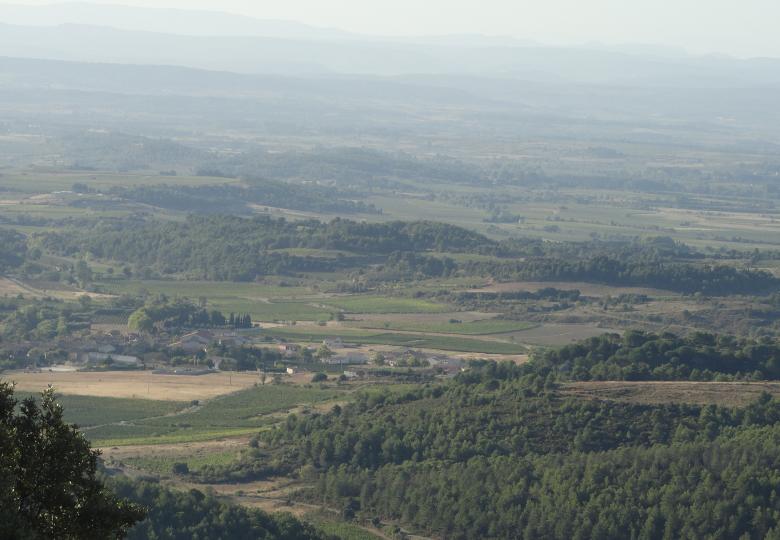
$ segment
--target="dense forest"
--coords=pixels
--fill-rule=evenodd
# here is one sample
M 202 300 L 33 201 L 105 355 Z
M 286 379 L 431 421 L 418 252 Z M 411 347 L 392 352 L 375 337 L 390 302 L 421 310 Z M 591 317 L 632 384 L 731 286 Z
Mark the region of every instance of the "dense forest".
M 364 279 L 381 281 L 456 275 L 482 276 L 500 280 L 567 280 L 654 287 L 690 294 L 701 293 L 709 295 L 760 294 L 777 291 L 780 281 L 768 272 L 702 260 L 702 255 L 682 245 L 660 239 L 629 243 L 551 244 L 532 240 L 499 242 L 457 226 L 426 221 L 373 223 L 336 219 L 328 223 L 312 220 L 295 222 L 265 217 L 245 218 L 216 216 L 191 216 L 184 222 L 149 222 L 141 220 L 106 222 L 40 235 L 33 241 L 48 252 L 68 256 L 89 256 L 132 264 L 164 274 L 177 274 L 200 279 L 250 281 L 265 275 L 310 272 L 359 270 Z M 493 259 L 457 262 L 442 252 L 487 255 Z M 294 248 L 338 251 L 337 256 L 295 253 Z
M 681 337 L 668 333 L 659 335 L 637 331 L 628 331 L 623 336 L 608 334 L 540 354 L 535 363 L 537 369 L 550 370 L 562 379 L 583 380 L 727 380 L 735 379 L 772 380 L 780 379 L 780 345 L 769 339 L 758 341 L 697 332 L 685 337 Z
M 360 511 L 396 518 L 430 534 L 440 534 L 453 539 L 512 538 L 621 539 L 779 538 L 778 499 L 780 463 L 776 453 L 780 432 L 774 427 L 746 430 L 734 438 L 724 437 L 713 441 L 626 448 L 606 452 L 520 457 L 477 457 L 452 464 L 430 462 L 387 465 L 374 472 L 344 467 L 323 474 L 319 485 L 324 497 Z
M 24 236 L 12 230 L 4 229 L 0 229 L 0 272 L 5 272 L 21 265 L 25 258 L 27 250 L 26 242 Z
M 180 273 L 208 279 L 246 281 L 262 275 L 296 272 L 331 271 L 349 267 L 365 262 L 365 258 L 303 256 L 273 250 L 293 248 L 307 248 L 348 251 L 363 256 L 386 255 L 399 250 L 477 251 L 495 244 L 482 235 L 457 227 L 431 222 L 396 222 L 372 224 L 336 219 L 327 224 L 316 221 L 292 222 L 264 217 L 249 219 L 220 216 L 190 216 L 185 223 L 131 223 L 123 222 L 98 224 L 90 231 L 81 230 L 47 234 L 41 240 L 41 245 L 49 251 L 63 255 L 86 253 L 99 257 L 154 267 L 163 273 Z
M 347 516 L 398 520 L 423 533 L 459 539 L 496 538 L 629 538 L 776 537 L 780 531 L 780 465 L 774 448 L 779 441 L 780 402 L 766 395 L 745 408 L 690 405 L 644 405 L 565 398 L 557 391 L 551 371 L 545 365 L 522 367 L 489 363 L 463 374 L 444 386 L 428 386 L 405 392 L 364 395 L 354 403 L 325 414 L 290 417 L 284 425 L 260 438 L 281 463 L 316 483 L 300 496 L 342 507 Z

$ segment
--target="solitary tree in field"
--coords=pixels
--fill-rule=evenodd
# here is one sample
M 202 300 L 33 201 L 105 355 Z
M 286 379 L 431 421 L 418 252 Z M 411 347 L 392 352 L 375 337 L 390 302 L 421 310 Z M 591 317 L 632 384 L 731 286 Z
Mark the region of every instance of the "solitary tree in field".
M 92 281 L 93 275 L 91 269 L 85 260 L 80 259 L 76 266 L 76 276 L 82 286 Z
M 12 385 L 0 381 L 0 538 L 21 538 L 94 539 L 121 538 L 130 527 L 145 516 L 143 510 L 128 502 L 119 500 L 104 488 L 103 484 L 96 478 L 98 451 L 91 449 L 88 442 L 75 427 L 64 422 L 62 408 L 56 401 L 52 387 L 43 392 L 40 405 L 32 398 L 24 399 L 18 409 Z
M 380 352 L 376 351 L 370 355 L 370 361 L 374 364 L 380 366 L 384 365 L 386 361 L 385 355 Z
M 154 322 L 144 307 L 142 307 L 132 313 L 128 320 L 128 327 L 132 330 L 143 332 L 151 332 L 154 328 Z
M 316 355 L 320 361 L 324 361 L 330 358 L 335 354 L 333 352 L 327 345 L 323 344 L 318 348 Z

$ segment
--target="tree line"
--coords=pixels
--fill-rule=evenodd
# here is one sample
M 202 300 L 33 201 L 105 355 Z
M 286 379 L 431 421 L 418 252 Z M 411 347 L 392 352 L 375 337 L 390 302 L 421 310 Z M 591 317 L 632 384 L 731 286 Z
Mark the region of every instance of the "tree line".
M 212 493 L 204 493 L 196 489 L 177 491 L 169 489 L 150 479 L 132 480 L 122 476 L 109 479 L 108 485 L 118 496 L 146 509 L 147 517 L 128 531 L 126 536 L 127 540 L 145 540 L 153 538 L 162 538 L 170 540 L 189 540 L 195 538 L 248 538 L 262 540 L 335 540 L 308 523 L 302 522 L 286 512 L 270 514 L 262 511 L 224 503 Z

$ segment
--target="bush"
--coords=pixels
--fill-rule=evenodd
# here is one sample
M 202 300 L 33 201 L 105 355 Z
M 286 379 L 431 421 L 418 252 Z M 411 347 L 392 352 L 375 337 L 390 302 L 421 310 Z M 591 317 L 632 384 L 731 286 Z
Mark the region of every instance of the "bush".
M 181 462 L 177 462 L 173 464 L 172 469 L 173 474 L 178 475 L 185 475 L 189 474 L 189 468 L 187 463 Z

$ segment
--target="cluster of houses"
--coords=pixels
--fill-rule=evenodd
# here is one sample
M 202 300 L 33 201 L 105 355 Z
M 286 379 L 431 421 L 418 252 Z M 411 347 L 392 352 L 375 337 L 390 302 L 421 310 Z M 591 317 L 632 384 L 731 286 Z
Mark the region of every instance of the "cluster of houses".
M 222 331 L 198 330 L 181 336 L 178 340 L 171 343 L 168 347 L 175 350 L 181 350 L 188 354 L 195 354 L 199 352 L 204 351 L 211 345 L 216 342 L 219 346 L 232 347 L 240 347 L 251 344 L 251 339 L 241 335 L 234 331 Z
M 122 334 L 118 331 L 95 333 L 86 337 L 80 336 L 61 337 L 50 342 L 42 342 L 20 341 L 5 345 L 2 350 L 10 358 L 19 359 L 26 358 L 27 362 L 25 369 L 34 371 L 42 366 L 65 363 L 71 368 L 75 366 L 86 367 L 98 367 L 135 368 L 144 366 L 142 360 L 136 356 L 122 352 L 135 347 L 141 337 L 136 334 Z
M 392 367 L 411 367 L 409 366 L 436 368 L 438 370 L 448 372 L 454 372 L 461 371 L 466 365 L 466 361 L 461 358 L 453 357 L 445 355 L 432 355 L 420 350 L 407 348 L 405 349 L 387 352 L 382 353 L 383 360 L 383 364 Z
M 162 351 L 167 350 L 176 354 L 192 355 L 204 360 L 203 354 L 208 354 L 209 365 L 218 370 L 223 361 L 232 359 L 215 354 L 212 346 L 216 344 L 228 349 L 250 346 L 257 341 L 234 330 L 221 330 L 201 329 L 179 336 L 157 335 L 153 337 L 130 333 L 123 333 L 118 330 L 96 333 L 57 345 L 68 351 L 67 360 L 71 366 L 108 369 L 126 369 L 143 368 L 149 365 L 161 365 L 167 356 Z M 350 367 L 369 364 L 376 361 L 376 352 L 367 353 L 336 337 L 325 339 L 320 345 L 308 346 L 277 340 L 273 343 L 286 361 L 288 374 L 293 375 L 300 369 L 297 365 L 304 358 L 316 358 L 319 363 L 330 366 L 340 366 L 347 378 L 358 378 L 365 373 Z M 450 374 L 463 370 L 466 363 L 461 359 L 440 355 L 432 355 L 413 349 L 384 350 L 381 354 L 383 365 L 391 367 L 412 367 L 435 368 L 439 373 Z M 31 359 L 30 368 L 37 368 L 36 362 Z M 328 354 L 321 354 L 323 347 L 327 349 Z
M 456 358 L 444 356 L 433 356 L 426 359 L 427 360 L 429 367 L 439 370 L 446 374 L 453 375 L 467 368 L 467 362 L 461 358 Z
M 340 338 L 324 339 L 322 345 L 335 354 L 326 358 L 321 358 L 320 362 L 329 365 L 342 365 L 365 364 L 370 360 L 366 354 L 356 351 L 338 352 L 351 346 L 344 343 Z M 305 349 L 299 344 L 285 342 L 277 345 L 280 352 L 286 358 L 292 359 L 300 357 Z M 309 353 L 314 354 L 318 351 L 312 347 L 308 347 Z
M 137 335 L 120 336 L 115 332 L 84 344 L 71 360 L 81 365 L 126 368 L 143 367 L 143 361 L 135 356 L 117 353 L 117 339 L 126 343 L 139 339 Z M 251 339 L 234 331 L 197 330 L 179 337 L 167 345 L 168 349 L 181 351 L 187 354 L 196 354 L 206 351 L 214 344 L 230 348 L 247 346 L 253 343 Z M 463 370 L 467 364 L 463 359 L 442 355 L 431 355 L 422 351 L 408 348 L 399 350 L 382 352 L 384 366 L 393 367 L 402 367 L 415 366 L 433 368 L 444 374 L 453 374 Z M 363 351 L 351 350 L 354 346 L 344 342 L 341 338 L 324 339 L 322 343 L 333 355 L 317 359 L 320 363 L 330 366 L 353 366 L 370 364 L 372 359 Z M 305 349 L 312 355 L 316 355 L 317 349 L 313 347 L 305 347 L 299 344 L 277 341 L 276 347 L 285 359 L 297 360 L 302 357 Z M 220 364 L 227 359 L 211 353 L 209 360 L 215 369 L 220 369 Z M 343 373 L 349 378 L 358 378 L 358 373 L 353 370 L 347 369 Z M 288 367 L 288 374 L 294 374 L 298 368 Z
M 116 329 L 108 332 L 92 335 L 87 339 L 82 341 L 72 348 L 68 358 L 71 363 L 91 367 L 110 367 L 126 369 L 139 368 L 143 366 L 143 361 L 137 356 L 120 353 L 121 350 L 140 342 L 141 336 L 133 333 L 124 335 Z

